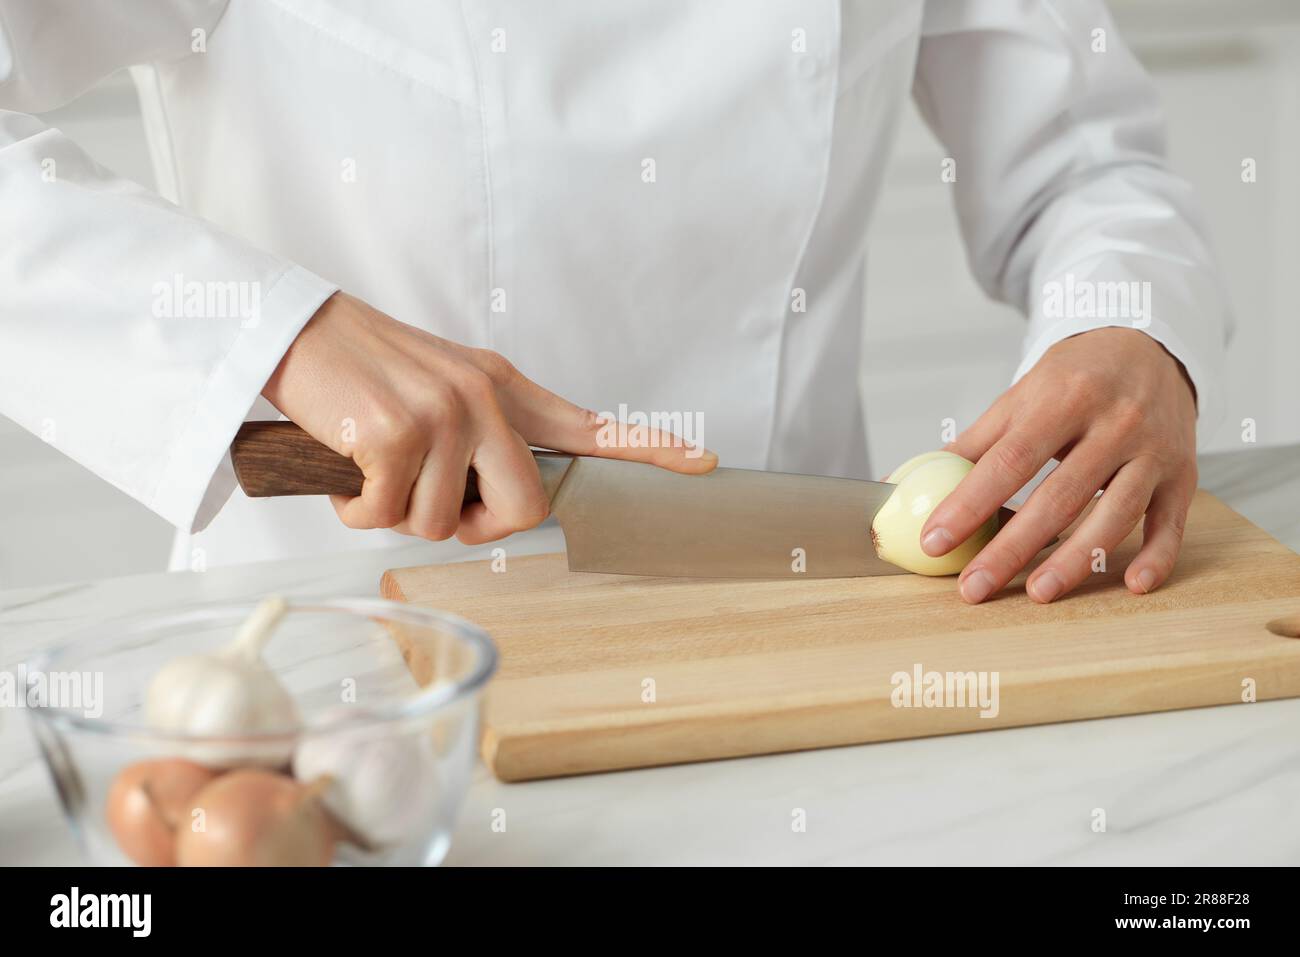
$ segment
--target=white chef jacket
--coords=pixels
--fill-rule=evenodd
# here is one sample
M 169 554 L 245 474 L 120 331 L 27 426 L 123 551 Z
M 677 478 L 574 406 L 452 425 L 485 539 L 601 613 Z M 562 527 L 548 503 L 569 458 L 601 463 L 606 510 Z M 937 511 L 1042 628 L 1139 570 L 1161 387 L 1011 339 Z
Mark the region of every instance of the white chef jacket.
M 955 200 L 972 270 L 989 295 L 1019 306 L 1028 317 L 1019 377 L 1062 337 L 1129 319 L 1048 316 L 1041 290 L 1053 279 L 1152 282 L 1153 318 L 1145 329 L 1185 365 L 1198 391 L 1203 426 L 1219 416 L 1227 305 L 1186 184 L 1165 169 L 1161 114 L 1152 87 L 1099 0 L 547 0 L 0 0 L 0 410 L 178 527 L 174 568 L 409 542 L 394 532 L 345 529 L 324 498 L 249 500 L 235 489 L 226 449 L 243 419 L 278 417 L 258 392 L 301 327 L 337 287 L 406 322 L 460 342 L 497 349 L 540 384 L 594 410 L 679 411 L 701 417 L 704 441 L 732 466 L 852 476 L 869 475 L 858 392 L 864 232 L 909 91 L 953 159 Z M 134 66 L 161 197 L 121 179 L 29 113 L 52 109 L 123 66 Z M 158 317 L 159 284 L 239 282 L 258 291 L 258 315 Z

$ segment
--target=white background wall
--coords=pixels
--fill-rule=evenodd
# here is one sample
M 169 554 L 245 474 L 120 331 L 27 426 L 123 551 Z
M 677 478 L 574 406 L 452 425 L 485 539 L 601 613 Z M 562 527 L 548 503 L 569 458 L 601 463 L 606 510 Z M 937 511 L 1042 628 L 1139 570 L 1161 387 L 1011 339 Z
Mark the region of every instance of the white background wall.
M 1287 286 L 1300 261 L 1300 2 L 1289 0 L 1119 0 L 1112 5 L 1127 38 L 1156 79 L 1168 110 L 1172 164 L 1198 188 L 1239 316 L 1237 336 L 1229 350 L 1228 417 L 1206 448 L 1239 448 L 1241 419 L 1255 418 L 1261 445 L 1300 441 L 1300 405 L 1295 396 L 1295 365 L 1300 356 L 1300 327 Z M 937 175 L 943 151 L 909 110 L 871 234 L 862 387 L 874 464 L 880 473 L 912 454 L 936 446 L 945 416 L 965 427 L 1005 387 L 1016 365 L 1022 321 L 1014 311 L 987 301 L 967 273 L 949 190 Z M 159 518 L 0 417 L 0 588 L 156 570 L 165 565 L 171 531 Z M 153 183 L 133 90 L 124 73 L 47 118 L 87 148 L 102 164 L 149 186 Z M 1239 173 L 1245 156 L 1258 161 L 1258 183 L 1243 184 Z
M 1204 450 L 1240 448 L 1242 418 L 1256 419 L 1260 445 L 1300 441 L 1300 403 L 1295 392 L 1300 329 L 1289 284 L 1300 263 L 1300 11 L 1298 0 L 1111 0 L 1127 41 L 1155 78 L 1167 111 L 1171 166 L 1196 186 L 1237 313 L 1237 332 L 1228 354 L 1227 416 Z M 912 109 L 907 118 L 870 236 L 863 388 L 873 463 L 882 474 L 899 461 L 938 444 L 941 420 L 951 416 L 964 428 L 999 394 L 1015 371 L 1023 322 L 1015 310 L 987 301 L 966 270 L 949 185 L 940 182 L 939 169 L 944 152 Z M 1246 185 L 1241 179 L 1241 161 L 1247 156 L 1257 160 L 1258 182 Z

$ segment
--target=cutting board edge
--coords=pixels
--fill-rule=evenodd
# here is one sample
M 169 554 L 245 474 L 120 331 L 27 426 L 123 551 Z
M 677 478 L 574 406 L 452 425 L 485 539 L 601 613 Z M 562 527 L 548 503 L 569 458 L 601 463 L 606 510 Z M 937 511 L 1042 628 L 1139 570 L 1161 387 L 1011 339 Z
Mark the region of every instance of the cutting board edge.
M 404 602 L 409 602 L 399 579 L 399 575 L 405 568 L 385 570 L 381 575 L 379 592 L 382 598 L 393 601 Z
M 1149 674 L 1129 674 L 1124 682 L 1105 685 L 1103 697 L 1079 696 L 1079 676 L 1062 675 L 1013 686 L 1015 692 L 1056 699 L 1058 708 L 1049 719 L 1031 703 L 1017 716 L 982 719 L 973 709 L 901 709 L 879 694 L 851 701 L 806 702 L 787 707 L 706 711 L 639 722 L 570 723 L 519 731 L 485 719 L 481 743 L 482 758 L 493 775 L 506 783 L 707 761 L 953 735 L 1192 709 L 1243 705 L 1238 685 L 1214 689 L 1224 679 L 1216 661 L 1185 668 L 1173 668 L 1156 683 Z M 1300 696 L 1300 658 L 1262 658 L 1244 660 L 1241 667 L 1258 672 L 1281 669 L 1257 696 L 1257 701 L 1277 701 Z M 917 718 L 920 727 L 903 725 L 908 718 Z M 1060 700 L 1080 705 L 1061 710 Z M 864 724 L 875 727 L 866 732 L 853 731 Z M 1061 695 L 1064 688 L 1074 689 L 1075 697 Z M 1179 689 L 1179 696 L 1171 696 L 1170 687 Z

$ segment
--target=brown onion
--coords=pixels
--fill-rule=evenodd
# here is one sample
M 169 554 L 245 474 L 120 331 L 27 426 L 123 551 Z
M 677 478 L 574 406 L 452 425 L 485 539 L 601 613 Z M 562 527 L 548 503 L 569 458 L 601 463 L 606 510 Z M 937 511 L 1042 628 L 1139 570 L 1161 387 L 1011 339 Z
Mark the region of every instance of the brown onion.
M 128 766 L 118 773 L 111 786 L 106 804 L 106 820 L 119 846 L 133 862 L 143 866 L 175 866 L 175 833 L 178 827 L 187 826 L 193 797 L 217 776 L 217 772 L 184 759 L 163 759 L 139 762 Z
M 193 804 L 202 811 L 201 829 L 187 828 L 178 832 L 176 857 L 180 866 L 325 866 L 331 862 L 337 837 L 336 826 L 321 804 L 320 796 L 329 779 L 303 785 L 284 775 L 260 769 L 240 769 L 221 776 L 196 795 Z

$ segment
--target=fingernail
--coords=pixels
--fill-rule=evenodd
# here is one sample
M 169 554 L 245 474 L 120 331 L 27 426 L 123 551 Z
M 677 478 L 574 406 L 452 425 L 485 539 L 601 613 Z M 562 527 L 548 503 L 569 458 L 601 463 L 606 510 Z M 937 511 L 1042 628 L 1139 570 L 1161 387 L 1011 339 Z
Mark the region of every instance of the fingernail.
M 1150 568 L 1145 568 L 1137 575 L 1137 580 L 1144 593 L 1148 593 L 1155 587 L 1156 581 L 1156 574 Z
M 1037 601 L 1044 603 L 1050 602 L 1062 592 L 1064 584 L 1061 578 L 1054 571 L 1048 570 L 1040 574 L 1030 586 L 1032 597 Z
M 921 545 L 923 551 L 934 558 L 944 554 L 953 546 L 953 538 L 946 528 L 938 527 L 933 529 L 922 538 Z
M 706 449 L 702 454 L 695 459 L 696 467 L 703 471 L 710 471 L 718 466 L 719 460 L 718 455 Z
M 994 582 L 991 576 L 985 570 L 977 570 L 966 577 L 961 584 L 960 589 L 963 599 L 972 604 L 981 602 L 986 599 L 993 590 Z

